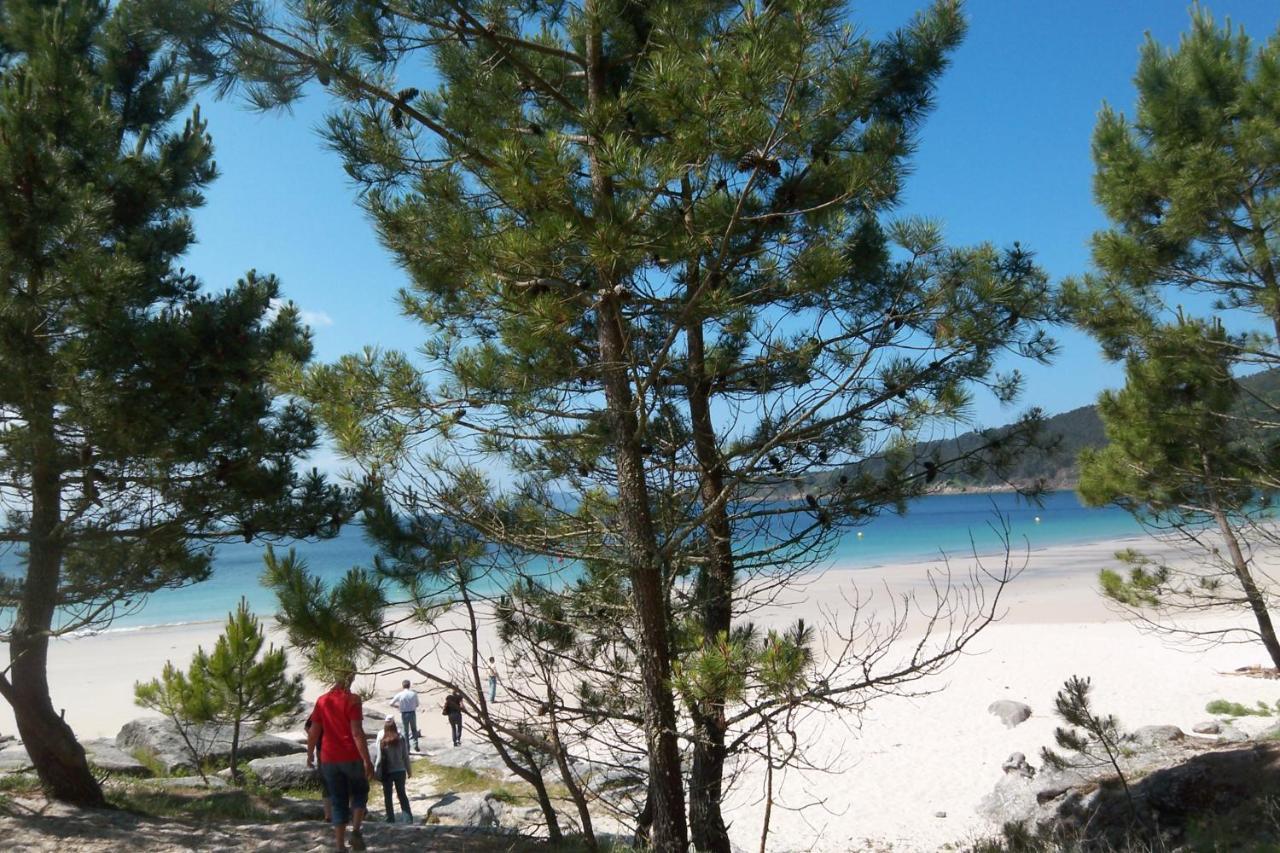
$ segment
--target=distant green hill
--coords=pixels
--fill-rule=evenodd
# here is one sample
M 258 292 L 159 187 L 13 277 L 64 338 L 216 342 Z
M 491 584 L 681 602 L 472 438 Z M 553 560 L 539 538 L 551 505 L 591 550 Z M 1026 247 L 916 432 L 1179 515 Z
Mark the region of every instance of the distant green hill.
M 1043 425 L 1043 436 L 1051 441 L 1056 438 L 1056 446 L 1051 450 L 1033 450 L 1025 452 L 1010 474 L 1009 481 L 1019 486 L 1027 486 L 1041 479 L 1052 489 L 1074 488 L 1078 481 L 1079 471 L 1077 461 L 1082 449 L 1104 446 L 1106 442 L 1103 426 L 1095 405 L 1089 405 L 1046 418 Z M 1265 411 L 1274 420 L 1275 411 L 1267 411 L 1266 401 L 1280 406 L 1280 368 L 1249 375 L 1241 381 L 1245 394 L 1241 407 L 1243 411 L 1263 417 Z M 916 458 L 927 459 L 935 455 L 945 458 L 961 455 L 980 446 L 985 439 L 976 432 L 967 432 L 953 439 L 923 442 L 915 448 Z M 975 476 L 955 473 L 939 480 L 938 487 L 941 491 L 1007 488 L 1009 484 L 990 473 Z M 1008 427 L 995 430 L 999 435 Z

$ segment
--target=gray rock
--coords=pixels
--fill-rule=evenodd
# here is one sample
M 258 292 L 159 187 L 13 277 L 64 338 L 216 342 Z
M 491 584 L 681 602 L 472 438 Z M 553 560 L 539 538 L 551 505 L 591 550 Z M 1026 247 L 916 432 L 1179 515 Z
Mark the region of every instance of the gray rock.
M 1010 755 L 1002 765 L 1002 770 L 1007 774 L 1017 774 L 1029 779 L 1034 777 L 1036 770 L 1028 763 L 1024 753 L 1016 752 Z
M 152 776 L 151 770 L 131 755 L 118 748 L 112 739 L 94 739 L 81 743 L 86 752 L 88 763 L 95 768 L 118 775 L 141 777 Z
M 8 744 L 16 742 L 16 737 L 12 735 L 0 735 L 0 748 Z
M 988 706 L 988 712 L 997 716 L 1007 728 L 1012 728 L 1029 718 L 1033 711 L 1027 704 L 1011 700 L 1005 699 L 995 701 Z
M 1242 731 L 1232 726 L 1227 725 L 1221 727 L 1218 733 L 1218 743 L 1237 743 L 1249 740 L 1249 736 Z
M 1212 735 L 1218 734 L 1222 727 L 1221 723 L 1216 720 L 1209 720 L 1195 724 L 1192 728 L 1192 733 Z
M 146 780 L 146 785 L 167 789 L 204 788 L 218 789 L 227 787 L 229 782 L 215 775 L 209 775 L 207 782 L 197 775 L 195 776 L 184 776 L 157 778 Z
M 116 746 L 124 750 L 142 749 L 155 756 L 167 773 L 191 771 L 192 760 L 182 737 L 173 722 L 160 718 L 140 718 L 125 724 L 116 738 Z M 248 737 L 243 731 L 238 754 L 247 760 L 263 757 L 294 754 L 305 751 L 305 747 L 286 739 L 267 734 Z M 192 727 L 190 736 L 201 752 L 214 761 L 229 760 L 231 740 L 230 727 L 210 725 L 197 725 Z
M 0 750 L 0 773 L 9 773 L 25 771 L 32 768 L 30 757 L 23 745 L 16 743 L 12 743 Z
M 501 826 L 506 807 L 504 803 L 493 798 L 490 792 L 477 793 L 447 794 L 429 806 L 426 816 L 426 822 L 485 828 L 496 828 Z
M 316 770 L 307 768 L 305 754 L 296 754 L 255 759 L 248 763 L 248 768 L 265 787 L 273 789 L 302 788 L 319 788 L 319 778 Z
M 1185 733 L 1175 725 L 1149 725 L 1140 727 L 1131 733 L 1131 739 L 1138 744 L 1143 746 L 1152 747 L 1185 739 Z
M 933 815 L 937 818 L 947 818 L 947 812 L 943 811 L 938 811 Z
M 438 765 L 450 767 L 466 768 L 491 777 L 508 779 L 514 777 L 489 743 L 465 743 L 457 747 L 437 742 L 431 743 L 423 741 L 421 752 Z
M 1071 768 L 1060 770 L 1045 768 L 1033 778 L 1020 773 L 1006 773 L 996 785 L 993 791 L 981 800 L 978 806 L 978 812 L 999 825 L 1010 821 L 1020 823 L 1042 817 L 1045 813 L 1046 806 L 1076 788 L 1090 785 L 1091 777 L 1087 772 Z

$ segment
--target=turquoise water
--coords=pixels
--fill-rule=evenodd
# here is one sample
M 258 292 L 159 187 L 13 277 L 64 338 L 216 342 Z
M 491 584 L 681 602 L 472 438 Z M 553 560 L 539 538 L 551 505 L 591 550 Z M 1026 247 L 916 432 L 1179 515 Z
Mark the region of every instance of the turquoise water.
M 1142 534 L 1142 530 L 1129 514 L 1115 508 L 1091 509 L 1081 505 L 1073 491 L 1046 494 L 1040 506 L 1029 504 L 1013 494 L 969 494 L 929 496 L 913 502 L 904 516 L 889 514 L 874 519 L 856 532 L 848 532 L 836 546 L 828 563 L 844 568 L 870 567 L 887 563 L 937 558 L 942 551 L 957 557 L 967 557 L 975 544 L 980 554 L 1000 550 L 1000 541 L 992 527 L 998 511 L 1008 520 L 1015 550 L 1085 543 Z M 154 594 L 140 611 L 117 619 L 115 629 L 222 619 L 244 595 L 254 610 L 264 615 L 274 612 L 274 597 L 259 584 L 265 546 L 234 543 L 217 548 L 213 576 L 206 582 L 179 590 L 167 590 Z M 373 551 L 356 526 L 349 526 L 339 537 L 325 542 L 297 543 L 293 546 L 316 574 L 327 580 L 337 579 L 353 566 L 370 564 Z

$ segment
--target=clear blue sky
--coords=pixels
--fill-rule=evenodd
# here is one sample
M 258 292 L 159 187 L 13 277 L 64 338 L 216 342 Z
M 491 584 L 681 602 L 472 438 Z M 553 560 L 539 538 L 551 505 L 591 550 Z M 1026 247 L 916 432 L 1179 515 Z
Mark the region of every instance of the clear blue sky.
M 1055 280 L 1087 269 L 1089 235 L 1105 224 L 1091 197 L 1090 135 L 1103 100 L 1131 113 L 1134 96 L 1131 82 L 1144 32 L 1171 46 L 1188 26 L 1188 5 L 1180 0 L 969 0 L 970 32 L 938 89 L 936 110 L 924 127 L 912 177 L 907 181 L 903 212 L 939 218 L 954 244 L 991 241 L 1006 246 L 1017 240 L 1034 251 Z M 203 99 L 222 174 L 196 217 L 197 244 L 186 263 L 211 288 L 222 289 L 250 268 L 279 275 L 286 296 L 299 304 L 315 331 L 318 358 L 329 360 L 368 344 L 411 350 L 422 340 L 418 327 L 398 315 L 392 299 L 406 278 L 377 243 L 336 154 L 324 149 L 315 130 L 328 107 L 321 95 L 298 104 L 292 115 L 258 115 L 235 103 Z M 1064 350 L 1052 368 L 1027 368 L 1028 389 L 1018 408 L 1035 404 L 1053 414 L 1092 402 L 1101 389 L 1119 384 L 1120 369 L 1103 361 L 1090 338 L 1066 330 L 1056 332 Z M 1273 0 L 1234 0 L 1205 4 L 1219 20 L 1227 15 L 1259 41 L 1280 26 L 1280 4 Z M 873 36 L 902 24 L 919 3 L 887 2 L 854 4 L 851 18 Z M 987 427 L 1008 421 L 1013 413 L 982 397 L 975 413 Z

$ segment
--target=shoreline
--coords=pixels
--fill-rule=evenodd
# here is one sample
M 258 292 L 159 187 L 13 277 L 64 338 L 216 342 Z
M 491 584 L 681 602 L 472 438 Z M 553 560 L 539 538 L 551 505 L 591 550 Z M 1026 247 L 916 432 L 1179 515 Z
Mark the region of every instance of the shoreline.
M 1262 647 L 1233 645 L 1188 652 L 1133 625 L 1097 591 L 1097 573 L 1118 549 L 1136 544 L 1133 536 L 1012 553 L 1012 564 L 1026 570 L 1000 592 L 1000 620 L 984 629 L 948 667 L 908 695 L 873 696 L 861 713 L 808 715 L 796 720 L 796 733 L 807 746 L 812 767 L 792 769 L 777 780 L 769 847 L 770 851 L 930 850 L 999 833 L 976 809 L 1004 774 L 1000 766 L 1012 752 L 1022 752 L 1037 766 L 1040 748 L 1053 744 L 1053 696 L 1068 676 L 1091 676 L 1097 710 L 1117 715 L 1124 727 L 1171 723 L 1186 731 L 1209 716 L 1204 705 L 1219 698 L 1248 705 L 1280 699 L 1280 683 L 1241 677 L 1231 672 L 1238 667 L 1266 662 Z M 87 636 L 60 638 L 51 643 L 48 673 L 53 701 L 80 738 L 114 737 L 126 721 L 151 714 L 133 705 L 133 683 L 158 677 L 167 659 L 184 667 L 199 644 L 209 648 L 222 629 L 223 619 L 160 626 L 124 628 Z M 964 559 L 933 559 L 887 563 L 878 567 L 838 565 L 801 579 L 797 586 L 749 617 L 764 629 L 803 619 L 817 631 L 819 648 L 870 612 L 886 619 L 911 596 L 928 606 L 940 578 L 956 582 L 942 591 L 973 592 L 965 584 L 980 568 L 971 555 Z M 753 766 L 735 777 L 725 795 L 725 813 L 735 845 L 758 850 L 764 771 Z M 437 712 L 440 691 L 422 687 L 424 711 L 418 716 L 425 738 L 444 741 L 446 725 Z M 1000 698 L 1027 703 L 1034 711 L 1029 721 L 1008 730 L 985 708 Z M 402 676 L 386 673 L 363 682 L 374 694 L 365 707 L 383 713 Z M 460 641 L 446 638 L 431 653 L 439 669 L 449 669 Z M 487 618 L 481 628 L 482 654 L 501 654 L 494 625 Z M 0 702 L 0 734 L 15 733 L 10 707 Z M 1241 729 L 1262 729 L 1275 718 L 1249 718 L 1238 724 Z M 273 619 L 262 617 L 272 644 L 284 644 Z M 305 697 L 312 700 L 323 688 L 308 678 Z M 1170 547 L 1150 538 L 1143 546 L 1153 553 Z M 902 642 L 908 648 L 918 636 L 914 622 Z M 851 605 L 868 598 L 871 605 L 859 614 Z M 989 553 L 977 561 L 998 567 Z M 295 671 L 301 660 L 289 654 Z

